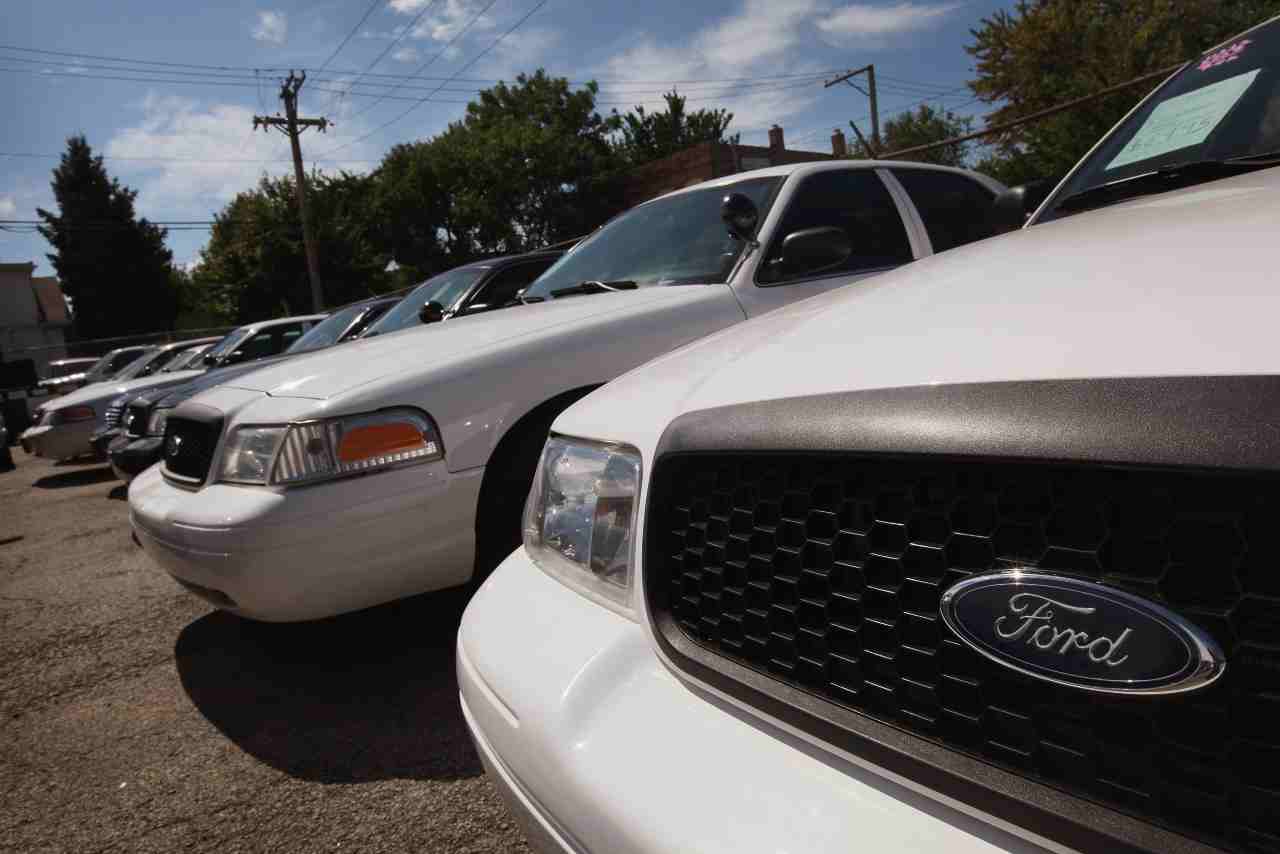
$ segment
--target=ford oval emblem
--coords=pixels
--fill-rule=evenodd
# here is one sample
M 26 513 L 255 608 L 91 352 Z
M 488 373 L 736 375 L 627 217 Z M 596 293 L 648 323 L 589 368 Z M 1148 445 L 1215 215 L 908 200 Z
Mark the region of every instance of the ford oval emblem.
M 1207 686 L 1223 674 L 1226 664 L 1220 647 L 1206 632 L 1159 604 L 1112 587 L 1067 576 L 1033 570 L 1015 569 L 978 574 L 953 585 L 941 596 L 940 613 L 945 624 L 962 642 L 982 655 L 1010 669 L 1039 680 L 1078 689 L 1113 694 L 1154 695 L 1192 691 Z

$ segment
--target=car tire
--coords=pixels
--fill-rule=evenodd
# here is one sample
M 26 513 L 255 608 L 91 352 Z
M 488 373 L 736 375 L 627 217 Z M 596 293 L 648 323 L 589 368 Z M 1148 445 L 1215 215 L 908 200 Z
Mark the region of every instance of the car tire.
M 9 445 L 0 446 L 0 472 L 14 470 L 16 467 Z

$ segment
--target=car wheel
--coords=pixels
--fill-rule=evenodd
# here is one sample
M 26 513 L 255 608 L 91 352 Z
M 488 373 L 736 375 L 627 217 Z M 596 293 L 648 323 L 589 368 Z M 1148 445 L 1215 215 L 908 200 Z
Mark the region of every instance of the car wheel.
M 16 468 L 13 458 L 11 449 L 6 445 L 0 447 L 0 471 L 8 471 Z

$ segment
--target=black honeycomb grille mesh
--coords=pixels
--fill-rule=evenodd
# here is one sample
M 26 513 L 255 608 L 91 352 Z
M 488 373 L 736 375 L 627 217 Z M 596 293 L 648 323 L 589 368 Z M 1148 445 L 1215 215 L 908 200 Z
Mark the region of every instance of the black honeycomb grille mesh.
M 221 433 L 221 420 L 205 422 L 179 417 L 172 417 L 167 421 L 162 452 L 165 469 L 176 475 L 203 483 L 207 477 L 213 461 L 213 454 Z M 176 455 L 170 453 L 171 439 L 178 439 Z
M 666 612 L 698 646 L 837 704 L 1005 768 L 1212 844 L 1243 850 L 1280 850 L 1280 484 L 1269 478 L 1016 464 L 755 454 L 686 454 L 661 458 L 655 470 L 647 533 L 646 590 L 654 613 Z M 1203 693 L 1165 698 L 1103 698 L 1026 679 L 977 655 L 950 637 L 937 612 L 941 591 L 973 572 L 1012 565 L 1058 570 L 1114 585 L 1166 604 L 1215 635 L 1229 658 L 1225 677 Z

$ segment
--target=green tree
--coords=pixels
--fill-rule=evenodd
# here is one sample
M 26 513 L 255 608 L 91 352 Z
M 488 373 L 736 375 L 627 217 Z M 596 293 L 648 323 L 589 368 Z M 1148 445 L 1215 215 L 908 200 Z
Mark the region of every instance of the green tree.
M 367 224 L 370 239 L 386 262 L 394 261 L 402 270 L 398 279 L 410 282 L 417 281 L 470 259 L 474 254 L 473 246 L 458 233 L 453 221 L 452 199 L 454 187 L 462 177 L 451 174 L 449 164 L 444 157 L 444 147 L 431 141 L 395 145 L 387 154 L 374 174 L 369 203 L 370 220 Z
M 263 177 L 255 189 L 239 193 L 216 217 L 209 241 L 192 275 L 192 285 L 211 310 L 241 323 L 277 316 L 309 312 L 311 300 L 301 227 L 296 205 L 296 185 L 291 177 Z M 308 200 L 320 256 L 320 270 L 326 304 L 331 307 L 387 290 L 386 259 L 372 234 L 375 229 L 370 196 L 375 177 L 340 173 L 336 177 L 314 172 L 308 179 Z
M 1250 26 L 1280 11 L 1279 0 L 1021 0 L 1010 10 L 1001 10 L 982 20 L 966 50 L 976 59 L 977 79 L 969 85 L 976 96 L 997 107 L 988 117 L 989 124 L 998 124 L 1102 89 L 1180 62 Z M 1020 180 L 1035 175 L 1047 177 L 1064 173 L 1141 98 L 1155 87 L 1154 82 L 1130 88 L 1075 109 L 1007 131 L 993 139 L 995 153 L 980 164 L 998 178 Z
M 616 145 L 623 157 L 633 166 L 655 160 L 700 143 L 725 141 L 725 133 L 734 116 L 725 109 L 700 109 L 690 113 L 685 112 L 686 99 L 674 90 L 663 95 L 666 105 L 665 110 L 649 113 L 642 104 L 624 115 L 613 112 L 621 137 Z M 739 136 L 735 134 L 729 141 L 736 142 Z
M 166 231 L 135 215 L 134 203 L 137 193 L 108 175 L 101 156 L 95 157 L 84 135 L 68 138 L 66 151 L 53 172 L 52 188 L 58 209 L 56 214 L 39 208 L 37 213 L 44 222 L 38 229 L 55 251 L 47 256 L 57 273 L 64 291 L 73 301 L 76 334 L 85 339 L 169 330 L 177 312 L 177 298 L 170 279 L 172 255 L 165 245 Z
M 940 110 L 928 105 L 921 105 L 914 112 L 908 111 L 889 119 L 884 126 L 881 139 L 882 153 L 887 154 L 911 147 L 933 143 L 969 133 L 972 129 L 972 118 L 959 116 L 948 110 Z M 906 155 L 903 159 L 957 167 L 966 165 L 969 154 L 969 143 L 956 143 L 915 154 Z
M 564 78 L 550 78 L 542 69 L 532 75 L 520 74 L 512 86 L 503 82 L 481 92 L 478 99 L 468 104 L 465 117 L 430 142 L 448 189 L 449 218 L 444 225 L 455 256 L 486 252 L 518 252 L 571 238 L 594 228 L 619 207 L 617 183 L 621 161 L 608 140 L 617 123 L 594 109 L 598 86 L 593 82 L 573 91 Z

